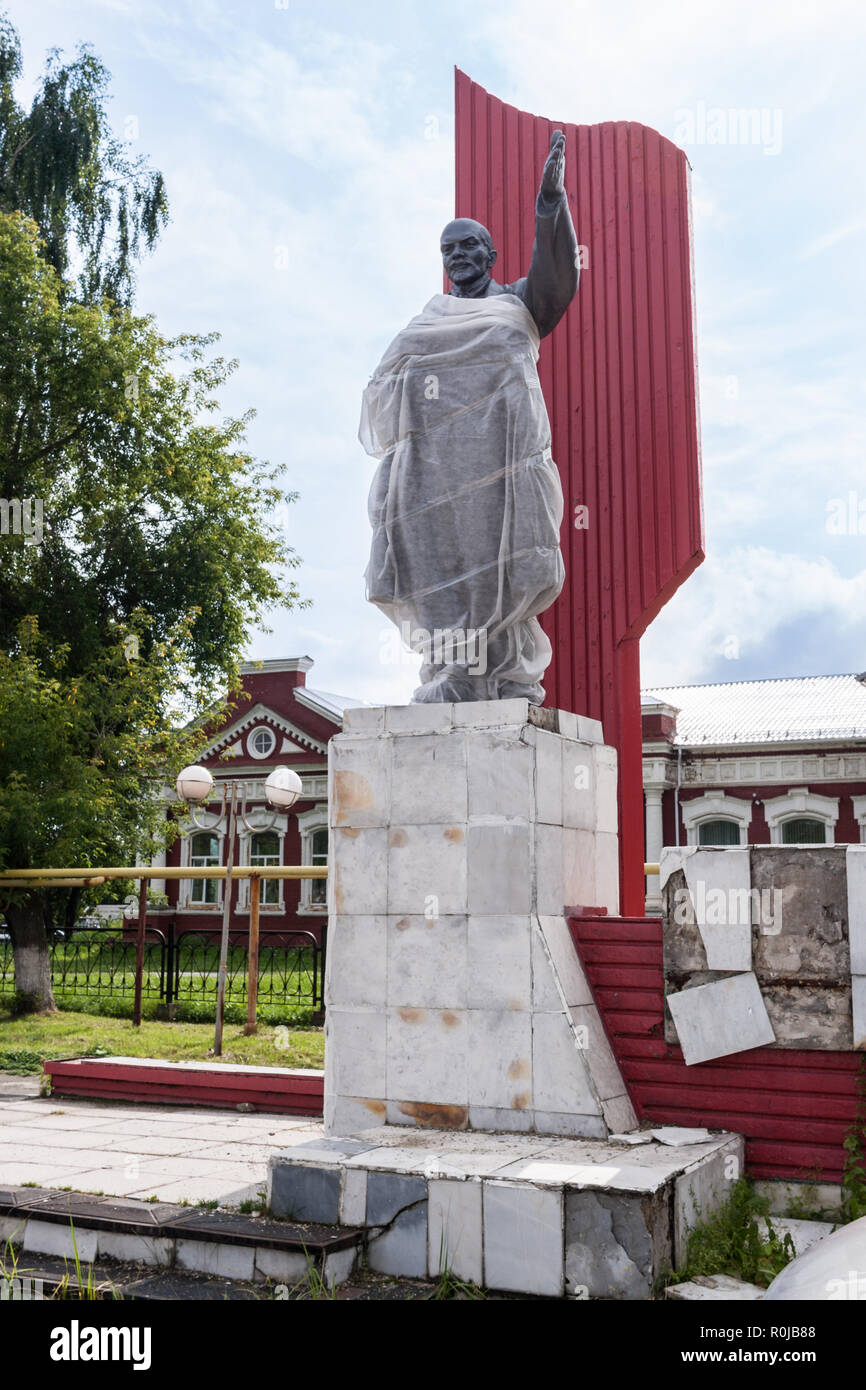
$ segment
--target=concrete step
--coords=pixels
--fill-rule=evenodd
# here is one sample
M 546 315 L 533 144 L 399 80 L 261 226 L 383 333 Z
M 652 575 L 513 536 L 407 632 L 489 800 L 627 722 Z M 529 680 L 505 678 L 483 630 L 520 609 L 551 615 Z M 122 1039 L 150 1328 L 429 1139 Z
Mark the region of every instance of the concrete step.
M 268 1281 L 292 1287 L 313 1273 L 323 1284 L 341 1283 L 350 1275 L 365 1234 L 358 1228 L 325 1226 L 315 1223 L 281 1221 L 252 1215 L 123 1198 L 31 1188 L 0 1189 L 0 1245 L 9 1241 L 26 1258 L 51 1255 L 74 1263 L 76 1255 L 82 1266 L 91 1267 L 106 1259 L 117 1261 L 256 1284 Z
M 459 1280 L 494 1292 L 557 1298 L 650 1300 L 659 1280 L 671 1268 L 683 1267 L 689 1230 L 725 1199 L 733 1175 L 742 1171 L 742 1139 L 735 1134 L 685 1131 L 634 1145 L 630 1134 L 619 1140 L 575 1140 L 535 1134 L 426 1129 L 387 1125 L 351 1136 L 318 1139 L 271 1156 L 268 1205 L 273 1214 L 337 1226 L 341 1223 L 366 1230 L 366 1259 L 371 1270 L 399 1277 L 435 1279 L 447 1269 Z
M 724 1274 L 717 1274 L 712 1276 L 697 1276 L 690 1281 L 668 1286 L 665 1290 L 665 1298 L 680 1301 L 757 1301 L 763 1298 L 766 1290 L 761 1287 Z

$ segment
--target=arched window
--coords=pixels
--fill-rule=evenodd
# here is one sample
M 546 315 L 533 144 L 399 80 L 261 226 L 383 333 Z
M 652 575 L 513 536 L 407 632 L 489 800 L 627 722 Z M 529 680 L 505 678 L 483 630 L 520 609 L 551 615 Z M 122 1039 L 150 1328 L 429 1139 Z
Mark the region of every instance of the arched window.
M 698 843 L 702 846 L 739 846 L 741 842 L 740 827 L 736 821 L 724 819 L 706 820 L 698 825 L 699 837 Z
M 772 844 L 832 844 L 839 813 L 839 798 L 832 798 L 811 792 L 806 788 L 791 788 L 783 795 L 765 801 L 765 815 L 770 831 Z
M 328 828 L 321 828 L 313 831 L 311 847 L 311 864 L 315 866 L 328 866 Z M 327 901 L 327 879 L 316 879 L 311 881 L 311 902 L 315 905 L 325 905 Z
M 280 850 L 279 837 L 274 830 L 252 834 L 250 842 L 250 866 L 257 867 L 278 866 L 280 862 Z M 262 881 L 260 901 L 262 905 L 277 905 L 279 901 L 279 879 L 267 879 Z
M 700 796 L 684 798 L 681 802 L 681 813 L 689 845 L 721 845 L 738 846 L 747 844 L 753 806 L 751 799 L 734 797 L 720 790 L 713 790 Z
M 827 844 L 826 823 L 816 819 L 805 817 L 800 817 L 787 820 L 782 823 L 782 844 Z
M 217 836 L 208 832 L 198 832 L 191 837 L 190 848 L 190 866 L 195 868 L 214 867 L 219 865 L 219 842 Z M 190 902 L 198 905 L 216 904 L 218 900 L 218 879 L 192 879 L 190 893 Z

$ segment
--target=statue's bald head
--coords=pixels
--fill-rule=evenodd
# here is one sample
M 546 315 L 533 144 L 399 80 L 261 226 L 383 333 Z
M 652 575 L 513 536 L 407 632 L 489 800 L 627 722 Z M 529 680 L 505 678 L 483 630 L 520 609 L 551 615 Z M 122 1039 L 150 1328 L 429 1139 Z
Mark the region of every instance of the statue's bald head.
M 444 228 L 440 238 L 440 245 L 445 271 L 458 292 L 472 292 L 474 286 L 486 281 L 497 256 L 491 235 L 487 228 L 473 219 L 461 218 L 452 221 Z

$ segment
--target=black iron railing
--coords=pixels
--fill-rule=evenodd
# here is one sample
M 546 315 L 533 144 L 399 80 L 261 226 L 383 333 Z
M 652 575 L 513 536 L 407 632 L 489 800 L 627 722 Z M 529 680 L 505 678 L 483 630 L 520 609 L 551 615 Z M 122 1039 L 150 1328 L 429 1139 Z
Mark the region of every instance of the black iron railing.
M 101 998 L 134 999 L 136 946 L 131 933 L 121 927 L 102 926 L 80 930 L 50 943 L 52 985 L 57 1001 Z M 158 928 L 148 926 L 145 940 L 142 997 L 168 1004 L 189 1003 L 216 1004 L 220 938 L 212 930 L 192 929 L 177 930 L 173 919 Z M 259 950 L 258 1003 L 322 1012 L 326 928 L 323 923 L 321 943 L 310 931 L 288 931 L 272 944 L 264 935 Z M 247 933 L 230 932 L 226 992 L 227 1002 L 246 1002 L 248 983 Z M 14 967 L 12 942 L 0 934 L 0 997 L 14 995 Z

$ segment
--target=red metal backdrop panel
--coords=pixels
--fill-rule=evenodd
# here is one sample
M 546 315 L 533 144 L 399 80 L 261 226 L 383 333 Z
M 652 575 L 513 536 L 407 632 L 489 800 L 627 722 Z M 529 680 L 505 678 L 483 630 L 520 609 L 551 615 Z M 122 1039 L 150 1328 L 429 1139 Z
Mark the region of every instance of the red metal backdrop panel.
M 858 1113 L 857 1080 L 861 1053 L 762 1047 L 687 1067 L 681 1049 L 665 1042 L 662 925 L 660 919 L 571 916 L 568 922 L 612 1047 L 641 1122 L 729 1129 L 746 1137 L 746 1170 L 752 1177 L 840 1182 L 845 1158 L 843 1142 Z
M 526 273 L 534 234 L 534 201 L 552 130 L 560 126 L 567 136 L 566 185 L 579 242 L 586 250 L 577 299 L 541 351 L 540 371 L 565 498 L 562 544 L 568 578 L 559 600 L 542 620 L 555 654 L 545 682 L 548 703 L 602 720 L 605 737 L 619 752 L 622 912 L 643 912 L 643 822 L 638 639 L 652 618 L 703 557 L 688 164 L 684 153 L 654 130 L 629 121 L 580 126 L 530 115 L 500 101 L 456 70 L 456 215 L 474 217 L 489 227 L 499 254 L 495 277 L 507 283 Z M 574 507 L 588 507 L 588 528 L 576 530 Z

